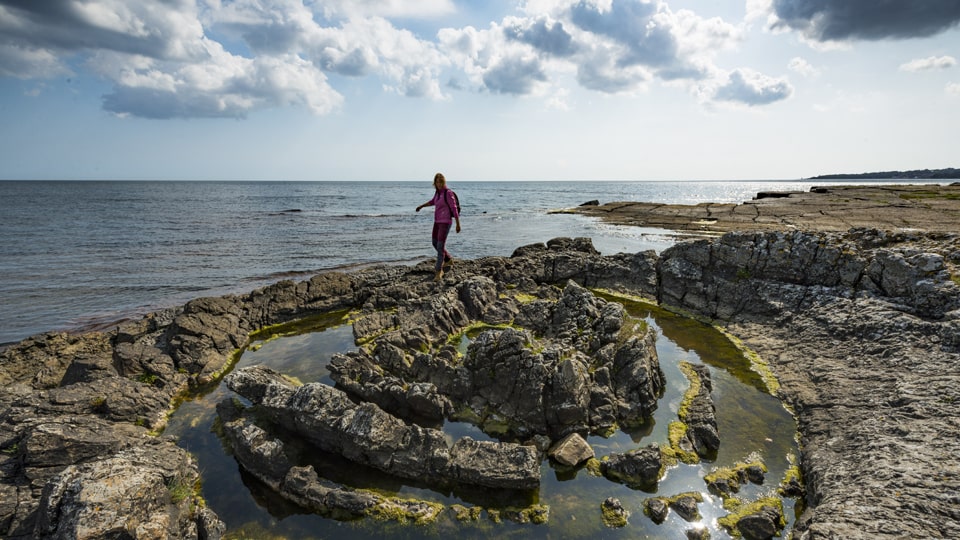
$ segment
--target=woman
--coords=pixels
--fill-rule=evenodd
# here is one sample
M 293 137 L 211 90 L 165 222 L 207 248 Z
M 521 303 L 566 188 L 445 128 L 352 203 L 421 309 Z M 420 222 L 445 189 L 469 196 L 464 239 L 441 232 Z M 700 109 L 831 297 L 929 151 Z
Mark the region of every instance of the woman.
M 445 250 L 445 243 L 453 221 L 456 220 L 456 232 L 461 233 L 459 214 L 453 192 L 446 187 L 446 181 L 444 175 L 436 172 L 433 182 L 435 193 L 432 199 L 416 208 L 417 213 L 425 206 L 435 206 L 434 223 L 432 237 L 432 243 L 437 252 L 437 257 L 435 267 L 436 274 L 434 280 L 441 281 L 443 277 L 443 268 L 452 264 L 453 260 L 449 253 Z

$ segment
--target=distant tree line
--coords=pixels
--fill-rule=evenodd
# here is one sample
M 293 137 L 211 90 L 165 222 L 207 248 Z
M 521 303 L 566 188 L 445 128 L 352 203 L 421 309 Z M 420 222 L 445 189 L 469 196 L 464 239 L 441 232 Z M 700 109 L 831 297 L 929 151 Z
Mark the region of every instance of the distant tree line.
M 905 171 L 891 171 L 873 172 L 854 174 L 831 174 L 811 177 L 810 180 L 835 180 L 860 179 L 960 179 L 960 169 L 956 168 L 947 168 L 943 169 L 928 169 Z

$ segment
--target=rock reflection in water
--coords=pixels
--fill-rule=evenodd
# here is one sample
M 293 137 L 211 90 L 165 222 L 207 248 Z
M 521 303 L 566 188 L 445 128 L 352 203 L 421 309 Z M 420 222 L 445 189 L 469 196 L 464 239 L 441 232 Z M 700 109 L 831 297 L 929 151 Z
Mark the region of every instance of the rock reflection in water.
M 320 476 L 344 485 L 385 494 L 439 502 L 448 508 L 437 522 L 423 527 L 368 519 L 340 521 L 315 515 L 281 499 L 255 479 L 243 474 L 210 430 L 214 421 L 213 404 L 233 394 L 221 386 L 206 396 L 180 407 L 167 429 L 196 455 L 204 472 L 204 497 L 234 533 L 303 538 L 341 537 L 348 538 L 422 538 L 447 533 L 480 538 L 494 534 L 530 538 L 633 538 L 639 535 L 660 538 L 681 538 L 688 529 L 706 527 L 715 539 L 728 536 L 716 521 L 727 514 L 718 495 L 709 493 L 702 477 L 718 467 L 730 467 L 752 455 L 760 456 L 768 469 L 763 486 L 745 482 L 737 495 L 748 502 L 773 492 L 790 467 L 790 456 L 797 455 L 794 420 L 777 399 L 767 394 L 761 378 L 750 369 L 749 362 L 724 336 L 711 327 L 642 304 L 624 303 L 632 316 L 644 319 L 659 332 L 656 349 L 668 384 L 657 409 L 646 423 L 602 437 L 587 437 L 599 458 L 656 443 L 667 446 L 667 425 L 677 419 L 678 406 L 689 383 L 677 367 L 681 361 L 709 365 L 721 442 L 715 461 L 671 466 L 653 491 L 636 490 L 590 473 L 590 467 L 566 468 L 543 461 L 540 490 L 530 493 L 460 487 L 446 490 L 396 478 L 319 451 L 291 437 L 287 439 L 301 464 L 312 464 Z M 236 369 L 262 363 L 304 382 L 333 383 L 326 368 L 332 354 L 356 350 L 350 325 L 340 325 L 319 331 L 279 338 L 259 343 L 243 354 Z M 654 496 L 669 497 L 686 492 L 700 492 L 705 500 L 697 505 L 701 519 L 690 524 L 673 510 L 660 525 L 643 514 L 644 502 Z M 525 506 L 536 503 L 550 507 L 549 521 L 541 525 L 493 522 L 497 509 Z M 626 526 L 610 530 L 602 521 L 601 502 L 614 496 L 630 513 Z M 477 439 L 496 439 L 467 422 L 444 422 L 442 428 L 451 441 L 467 436 Z M 492 511 L 457 520 L 453 506 L 484 507 Z M 794 500 L 783 499 L 788 529 L 792 526 Z M 464 352 L 475 334 L 462 336 L 459 349 Z

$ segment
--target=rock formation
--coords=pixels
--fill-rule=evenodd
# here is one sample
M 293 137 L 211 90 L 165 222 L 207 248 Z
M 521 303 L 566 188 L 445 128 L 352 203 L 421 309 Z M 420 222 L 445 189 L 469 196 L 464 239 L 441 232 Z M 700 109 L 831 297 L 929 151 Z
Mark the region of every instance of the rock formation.
M 444 485 L 471 484 L 494 488 L 533 489 L 539 485 L 541 457 L 535 447 L 463 438 L 449 447 L 441 431 L 406 423 L 371 403 L 355 404 L 341 391 L 321 383 L 312 383 L 297 387 L 280 374 L 262 366 L 254 366 L 231 373 L 226 380 L 228 387 L 250 400 L 273 421 L 326 451 L 344 456 L 354 462 L 376 468 L 395 476 Z
M 376 267 L 349 274 L 329 272 L 299 283 L 284 281 L 246 294 L 196 299 L 181 307 L 159 311 L 106 332 L 41 334 L 5 348 L 0 357 L 0 471 L 0 534 L 6 538 L 53 537 L 150 536 L 153 532 L 136 530 L 124 519 L 84 520 L 86 495 L 77 488 L 110 481 L 109 471 L 137 468 L 136 485 L 96 493 L 111 498 L 95 503 L 117 509 L 118 515 L 139 516 L 162 525 L 168 538 L 219 538 L 224 526 L 203 504 L 194 490 L 200 475 L 193 460 L 172 441 L 151 434 L 162 428 L 175 396 L 220 378 L 256 331 L 293 320 L 342 309 L 358 309 L 367 314 L 354 325 L 359 341 L 375 342 L 375 350 L 389 351 L 390 344 L 414 349 L 440 341 L 472 319 L 495 325 L 509 322 L 520 310 L 518 301 L 501 302 L 497 296 L 510 285 L 517 293 L 551 295 L 552 285 L 573 280 L 581 285 L 628 288 L 651 293 L 656 289 L 653 252 L 602 258 L 586 239 L 557 239 L 548 243 L 519 248 L 514 257 L 464 261 L 463 276 L 477 276 L 434 297 L 435 286 L 424 279 L 428 267 Z M 429 383 L 417 384 L 405 400 L 420 412 L 434 403 L 437 415 L 450 413 L 444 401 L 432 393 Z M 389 320 L 391 310 L 407 309 L 419 328 L 414 332 L 386 331 L 379 321 Z M 483 454 L 486 445 L 463 443 L 461 452 Z M 437 350 L 421 357 L 421 368 L 447 353 Z M 129 503 L 148 491 L 153 497 L 134 509 Z M 153 490 L 159 481 L 168 489 Z
M 403 522 L 426 523 L 433 521 L 443 509 L 442 505 L 385 497 L 369 491 L 361 491 L 337 484 L 319 477 L 312 466 L 296 466 L 287 451 L 283 442 L 255 424 L 248 413 L 231 399 L 218 404 L 218 413 L 223 421 L 223 432 L 230 445 L 234 456 L 243 468 L 270 487 L 287 500 L 321 514 L 336 517 L 357 517 L 367 515 L 396 519 Z
M 624 453 L 615 453 L 605 457 L 600 464 L 600 472 L 608 478 L 639 489 L 648 489 L 655 486 L 661 475 L 664 466 L 661 451 L 658 445 L 654 444 L 646 447 L 640 448 Z
M 960 517 L 957 513 L 960 471 L 951 456 L 960 452 L 960 438 L 948 435 L 960 430 L 960 413 L 952 404 L 960 402 L 960 271 L 960 237 L 954 234 L 891 233 L 873 230 L 854 230 L 847 233 L 730 233 L 717 240 L 678 244 L 660 254 L 660 301 L 719 322 L 767 362 L 779 380 L 779 394 L 796 412 L 800 434 L 801 467 L 807 486 L 807 509 L 795 525 L 795 538 L 945 537 L 945 531 L 960 530 Z
M 439 297 L 417 297 L 388 304 L 382 301 L 371 311 L 366 305 L 356 317 L 355 332 L 366 348 L 333 356 L 330 367 L 334 381 L 348 393 L 400 415 L 412 414 L 435 419 L 467 416 L 501 424 L 501 430 L 519 437 L 546 435 L 558 439 L 572 432 L 603 432 L 619 424 L 640 423 L 653 412 L 664 385 L 652 334 L 645 328 L 625 328 L 625 312 L 619 303 L 603 301 L 570 279 L 560 288 L 533 286 L 529 292 L 499 291 L 497 283 L 487 277 L 473 277 L 441 292 Z M 471 327 L 478 330 L 463 356 L 449 340 Z M 489 327 L 508 321 L 510 326 Z M 421 309 L 428 302 L 431 309 Z
M 681 370 L 689 379 L 691 384 L 679 411 L 679 419 L 686 427 L 685 433 L 686 439 L 683 444 L 689 443 L 691 451 L 696 453 L 699 457 L 708 458 L 714 457 L 720 446 L 720 436 L 718 432 L 715 407 L 711 396 L 712 384 L 707 366 L 690 364 L 683 361 L 680 365 Z
M 844 233 L 786 232 L 731 233 L 715 239 L 682 243 L 662 252 L 599 256 L 586 239 L 562 239 L 518 249 L 513 256 L 459 262 L 447 283 L 432 284 L 430 265 L 370 268 L 353 273 L 325 273 L 300 283 L 286 281 L 243 295 L 199 299 L 102 333 L 37 335 L 0 353 L 0 532 L 6 538 L 122 537 L 219 538 L 223 526 L 196 496 L 197 465 L 171 440 L 155 436 L 178 393 L 221 377 L 255 330 L 343 308 L 355 311 L 354 331 L 361 350 L 340 359 L 342 387 L 365 403 L 341 410 L 361 427 L 381 414 L 422 414 L 436 418 L 473 414 L 481 425 L 500 424 L 516 433 L 553 439 L 634 421 L 655 407 L 658 376 L 646 334 L 626 321 L 615 305 L 598 301 L 583 288 L 598 287 L 657 299 L 664 305 L 713 322 L 741 339 L 777 377 L 768 383 L 797 413 L 802 451 L 800 466 L 807 485 L 806 510 L 794 526 L 794 538 L 944 537 L 960 529 L 960 474 L 954 456 L 960 453 L 960 371 L 960 240 L 955 233 L 886 232 L 861 228 Z M 310 385 L 298 388 L 277 382 L 237 385 L 252 401 L 277 406 L 274 423 L 313 422 L 312 416 L 279 413 L 316 407 L 315 399 L 346 402 Z M 419 444 L 433 466 L 422 471 L 450 471 L 457 455 L 489 450 L 468 440 L 458 449 L 434 444 L 430 433 L 411 429 L 397 448 Z M 328 496 L 358 497 L 335 490 L 310 498 L 323 482 L 303 469 L 272 470 L 305 505 L 328 505 Z M 342 438 L 344 455 L 388 466 L 385 453 Z M 764 534 L 772 514 L 739 527 L 743 534 Z M 510 363 L 524 366 L 524 376 L 503 385 Z M 471 343 L 463 355 L 449 339 L 465 335 Z M 478 481 L 473 469 L 463 469 L 456 481 Z M 269 439 L 258 451 L 270 455 Z

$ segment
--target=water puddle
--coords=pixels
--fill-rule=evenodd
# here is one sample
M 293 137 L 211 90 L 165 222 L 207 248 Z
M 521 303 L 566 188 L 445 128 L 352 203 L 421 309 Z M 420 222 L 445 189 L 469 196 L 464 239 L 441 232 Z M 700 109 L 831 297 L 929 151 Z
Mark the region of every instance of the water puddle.
M 715 460 L 694 465 L 680 464 L 669 468 L 653 492 L 637 490 L 590 473 L 586 468 L 571 469 L 543 461 L 540 488 L 534 492 L 513 493 L 472 487 L 447 491 L 388 476 L 288 439 L 299 463 L 313 465 L 319 475 L 335 482 L 384 494 L 428 500 L 450 505 L 478 506 L 495 509 L 541 504 L 549 507 L 549 520 L 544 524 L 494 523 L 485 514 L 475 521 L 458 522 L 449 511 L 435 523 L 421 526 L 369 519 L 341 521 L 313 514 L 284 500 L 241 470 L 215 434 L 216 403 L 234 395 L 221 383 L 207 393 L 184 402 L 172 416 L 165 433 L 177 437 L 180 445 L 195 455 L 203 477 L 202 494 L 208 505 L 228 524 L 228 538 L 400 538 L 423 539 L 454 534 L 462 538 L 512 537 L 517 538 L 684 538 L 689 529 L 706 528 L 713 539 L 730 537 L 716 521 L 728 514 L 720 497 L 709 492 L 703 477 L 715 469 L 760 458 L 768 470 L 762 486 L 745 482 L 737 496 L 747 502 L 774 494 L 798 455 L 795 420 L 777 399 L 767 393 L 763 378 L 751 369 L 749 360 L 722 334 L 712 327 L 639 303 L 623 302 L 630 316 L 643 319 L 658 331 L 657 351 L 668 385 L 651 420 L 636 429 L 618 431 L 609 437 L 589 436 L 598 459 L 615 452 L 623 453 L 656 442 L 668 446 L 667 425 L 676 420 L 680 402 L 690 383 L 678 367 L 682 361 L 709 366 L 721 444 Z M 333 384 L 326 367 L 334 353 L 356 350 L 351 326 L 338 317 L 328 317 L 305 324 L 288 335 L 255 341 L 241 356 L 236 367 L 264 364 L 301 381 Z M 644 500 L 654 496 L 668 497 L 687 492 L 701 493 L 700 521 L 687 522 L 674 511 L 659 525 L 643 514 Z M 609 497 L 616 497 L 630 513 L 626 527 L 610 528 L 602 523 L 601 503 Z M 442 428 L 451 441 L 467 436 L 484 441 L 492 438 L 477 427 L 465 422 L 445 422 Z M 795 520 L 795 500 L 782 498 L 788 531 Z M 465 352 L 473 334 L 461 338 L 461 352 Z

